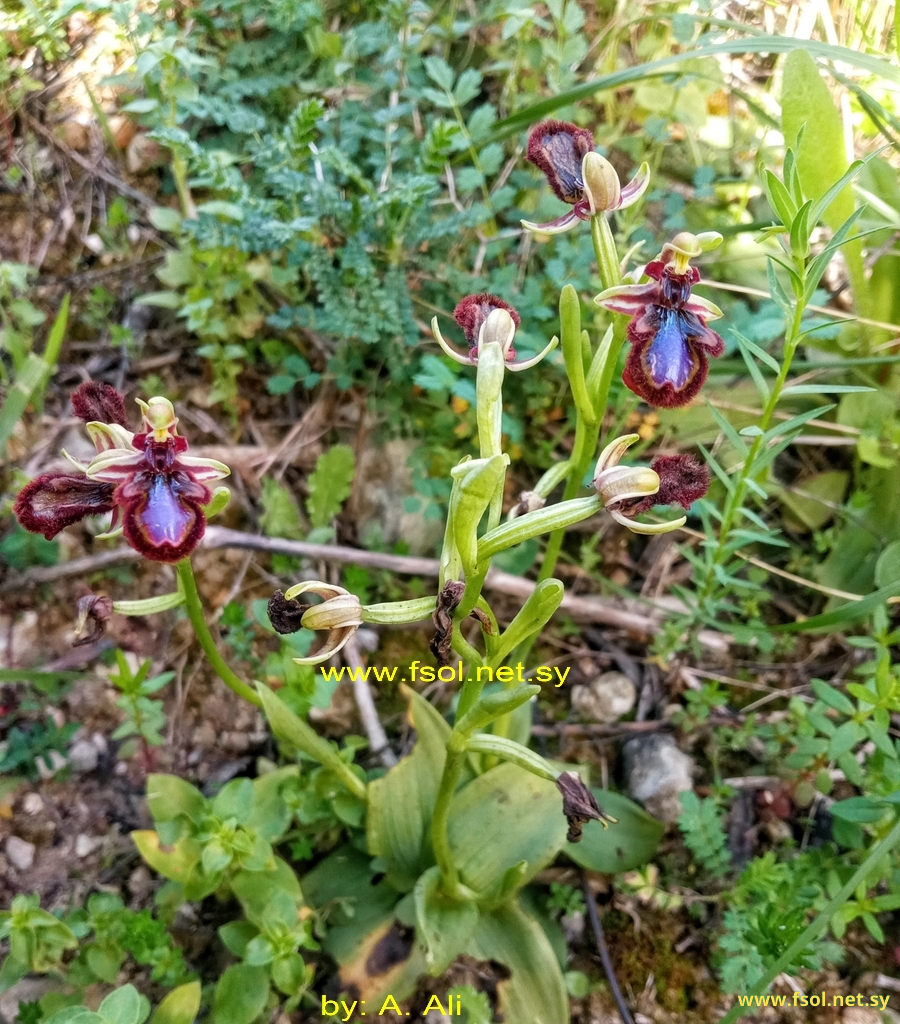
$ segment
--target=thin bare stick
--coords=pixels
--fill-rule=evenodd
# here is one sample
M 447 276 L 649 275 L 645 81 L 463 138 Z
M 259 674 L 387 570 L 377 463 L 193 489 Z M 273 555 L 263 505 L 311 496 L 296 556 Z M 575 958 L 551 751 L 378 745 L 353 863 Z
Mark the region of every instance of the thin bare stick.
M 343 657 L 350 670 L 355 699 L 365 733 L 369 741 L 371 753 L 378 757 L 384 768 L 389 769 L 397 764 L 397 759 L 389 745 L 388 739 L 379 719 L 370 688 L 365 675 L 365 667 L 362 661 L 356 637 L 351 637 L 344 646 Z
M 594 896 L 590 889 L 586 873 L 582 872 L 582 883 L 583 893 L 601 961 L 609 983 L 610 989 L 624 1024 L 635 1024 L 617 981 L 605 937 L 597 910 Z
M 436 577 L 439 571 L 438 559 L 395 555 L 362 550 L 343 546 L 319 544 L 260 536 L 219 526 L 208 526 L 201 547 L 213 549 L 231 547 L 268 553 L 277 553 L 386 570 L 404 575 Z M 48 567 L 37 567 L 8 580 L 0 590 L 0 594 L 6 595 L 71 576 L 86 575 L 115 565 L 137 561 L 142 557 L 130 548 L 124 547 Z M 561 610 L 576 619 L 608 625 L 644 638 L 651 637 L 658 627 L 658 616 L 625 610 L 614 606 L 599 597 L 566 595 L 560 606 Z M 485 587 L 493 591 L 526 600 L 534 590 L 535 582 L 493 569 L 487 576 Z M 728 637 L 709 631 L 701 631 L 700 640 L 710 646 L 720 646 L 728 641 Z

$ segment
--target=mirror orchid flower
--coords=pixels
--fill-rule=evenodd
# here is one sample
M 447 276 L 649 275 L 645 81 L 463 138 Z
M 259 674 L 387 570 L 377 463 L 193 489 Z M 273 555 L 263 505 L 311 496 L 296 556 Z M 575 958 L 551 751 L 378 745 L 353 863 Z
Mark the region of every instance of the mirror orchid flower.
M 628 284 L 607 289 L 594 300 L 608 310 L 630 316 L 627 334 L 631 347 L 622 378 L 628 388 L 652 406 L 670 408 L 687 405 L 699 391 L 708 374 L 708 358 L 720 356 L 724 350 L 724 342 L 718 334 L 707 327 L 707 321 L 721 317 L 723 313 L 714 303 L 692 294 L 692 287 L 701 279 L 698 270 L 690 266 L 690 260 L 721 242 L 721 235 L 712 231 L 698 236 L 684 232 L 665 245 L 658 259 L 647 264 L 643 272 L 652 280 L 645 284 Z
M 521 371 L 536 365 L 559 344 L 555 337 L 540 353 L 528 359 L 518 360 L 513 344 L 516 330 L 520 322 L 520 316 L 514 308 L 503 300 L 486 292 L 468 296 L 460 301 L 454 311 L 454 318 L 463 331 L 469 346 L 469 351 L 466 355 L 458 351 L 443 338 L 436 317 L 432 319 L 432 331 L 435 339 L 446 354 L 462 365 L 477 365 L 479 356 L 487 344 L 500 344 L 506 367 L 513 371 Z
M 72 396 L 73 411 L 87 423 L 86 429 L 98 454 L 87 464 L 66 454 L 78 473 L 43 473 L 21 490 L 13 510 L 22 527 L 52 540 L 62 529 L 90 515 L 113 512 L 112 526 L 104 538 L 122 534 L 134 549 L 153 561 L 176 562 L 190 555 L 204 534 L 207 515 L 222 508 L 228 497 L 224 487 L 213 494 L 207 484 L 229 475 L 230 470 L 219 461 L 186 455 L 188 441 L 177 433 L 177 418 L 171 402 L 159 396 L 147 402 L 138 401 L 142 411 L 142 430 L 134 435 L 127 429 L 123 397 L 108 385 L 91 382 L 80 386 Z
M 522 225 L 528 230 L 545 234 L 556 234 L 565 232 L 596 215 L 628 207 L 638 201 L 649 185 L 650 173 L 649 164 L 643 162 L 634 177 L 623 189 L 613 165 L 594 150 L 594 144 L 592 132 L 567 122 L 549 120 L 536 125 L 529 137 L 526 158 L 542 171 L 556 197 L 573 207 L 570 212 L 549 223 L 538 224 L 522 220 Z
M 598 460 L 594 478 L 594 485 L 607 511 L 614 520 L 635 533 L 651 535 L 665 533 L 683 526 L 686 521 L 685 516 L 659 524 L 648 524 L 635 521 L 635 517 L 658 505 L 679 504 L 687 511 L 693 502 L 706 494 L 710 481 L 709 470 L 690 455 L 658 456 L 651 463 L 649 468 L 622 466 L 618 464 L 629 447 L 640 439 L 639 434 L 629 434 L 615 439 L 603 450 Z

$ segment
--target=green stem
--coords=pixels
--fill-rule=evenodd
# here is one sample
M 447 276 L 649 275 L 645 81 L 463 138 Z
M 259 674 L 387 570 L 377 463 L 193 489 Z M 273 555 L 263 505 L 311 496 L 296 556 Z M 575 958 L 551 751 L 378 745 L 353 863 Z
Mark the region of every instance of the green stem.
M 454 861 L 448 835 L 448 827 L 450 806 L 465 763 L 466 752 L 448 749 L 443 772 L 433 814 L 430 834 L 436 862 L 441 872 L 443 890 L 450 898 L 463 899 L 465 894 L 460 884 L 458 871 Z
M 228 666 L 220 654 L 213 636 L 206 622 L 202 605 L 190 561 L 187 557 L 176 564 L 175 568 L 184 593 L 186 609 L 198 640 L 211 666 L 222 681 L 234 692 L 257 707 L 262 707 L 261 699 L 254 690 L 241 680 Z
M 853 875 L 823 909 L 748 992 L 749 997 L 763 994 L 774 979 L 780 975 L 808 945 L 818 939 L 826 930 L 833 916 L 866 878 L 880 859 L 886 856 L 900 841 L 900 819 L 888 834 L 870 849 L 865 859 Z M 732 1024 L 745 1014 L 750 1007 L 737 1004 L 721 1019 L 720 1024 Z
M 738 512 L 743 504 L 755 462 L 763 443 L 763 435 L 758 435 L 753 441 L 732 489 L 726 500 L 719 531 L 719 542 L 705 575 L 698 597 L 698 605 L 701 609 L 713 594 L 718 577 L 715 572 L 728 555 L 728 540 Z M 759 421 L 760 429 L 765 433 L 769 428 L 792 364 L 799 342 L 803 315 L 805 306 L 798 301 L 785 341 L 783 361 Z M 798 271 L 805 284 L 804 267 L 800 264 Z

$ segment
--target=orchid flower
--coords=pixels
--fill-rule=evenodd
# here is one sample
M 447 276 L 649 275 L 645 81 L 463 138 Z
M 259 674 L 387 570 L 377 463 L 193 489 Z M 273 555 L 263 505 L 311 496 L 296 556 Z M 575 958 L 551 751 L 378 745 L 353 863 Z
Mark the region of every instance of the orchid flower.
M 643 272 L 652 280 L 645 284 L 628 284 L 607 289 L 594 300 L 608 310 L 630 316 L 627 335 L 632 347 L 623 374 L 623 381 L 629 389 L 654 407 L 673 408 L 687 405 L 699 391 L 708 374 L 708 358 L 720 356 L 724 350 L 724 342 L 718 334 L 707 327 L 707 320 L 721 318 L 722 311 L 708 300 L 692 295 L 692 288 L 700 279 L 699 272 L 689 264 L 689 260 L 722 241 L 714 231 L 697 236 L 684 232 L 665 245 L 658 259 L 647 264 Z
M 123 533 L 128 544 L 149 559 L 164 562 L 179 562 L 193 551 L 204 534 L 207 515 L 227 502 L 227 489 L 221 488 L 214 496 L 207 485 L 230 474 L 230 469 L 218 461 L 186 455 L 188 441 L 177 433 L 177 418 L 171 402 L 162 397 L 153 398 L 147 403 L 138 400 L 143 416 L 142 432 L 133 435 L 126 427 L 124 400 L 110 385 L 91 382 L 81 385 L 72 396 L 73 411 L 82 419 L 98 453 L 88 464 L 64 454 L 79 472 L 75 474 L 47 473 L 30 482 L 18 495 L 13 511 L 23 528 L 52 539 L 64 528 L 90 515 L 113 512 L 112 528 L 102 537 L 111 537 Z

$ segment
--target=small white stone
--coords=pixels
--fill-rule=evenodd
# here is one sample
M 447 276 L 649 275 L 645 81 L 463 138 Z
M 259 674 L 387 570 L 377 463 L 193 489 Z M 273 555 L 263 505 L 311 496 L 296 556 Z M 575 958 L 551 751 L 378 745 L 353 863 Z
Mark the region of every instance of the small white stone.
M 79 834 L 76 839 L 75 848 L 75 853 L 78 858 L 85 858 L 95 851 L 104 841 L 102 837 L 92 837 L 85 834 Z
M 108 752 L 108 744 L 106 739 L 102 733 L 98 732 L 94 732 L 90 738 L 91 743 L 95 746 L 101 755 Z
M 40 813 L 44 808 L 44 804 L 40 795 L 36 793 L 29 793 L 24 798 L 22 804 L 23 811 L 30 816 L 34 816 Z
M 636 700 L 636 688 L 628 677 L 622 673 L 614 671 L 601 674 L 584 685 L 575 685 L 572 690 L 572 705 L 581 717 L 586 720 L 600 723 L 617 721 L 632 711 Z
M 649 813 L 667 822 L 676 822 L 681 812 L 680 793 L 693 788 L 694 761 L 691 757 L 680 750 L 671 736 L 662 733 L 630 740 L 624 747 L 626 773 L 630 795 L 643 804 Z
M 6 855 L 10 864 L 19 871 L 27 871 L 33 866 L 36 850 L 35 845 L 16 836 L 9 836 L 5 845 Z
M 91 740 L 82 739 L 73 744 L 69 750 L 69 760 L 73 770 L 83 773 L 89 773 L 96 769 L 99 758 L 99 751 Z

